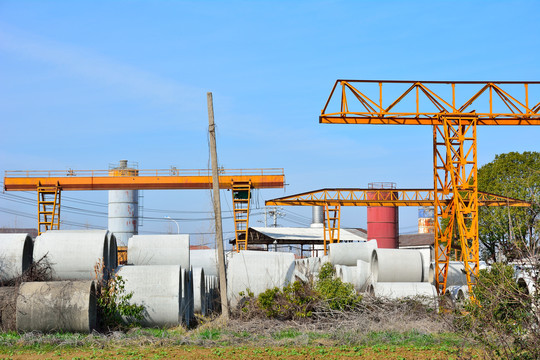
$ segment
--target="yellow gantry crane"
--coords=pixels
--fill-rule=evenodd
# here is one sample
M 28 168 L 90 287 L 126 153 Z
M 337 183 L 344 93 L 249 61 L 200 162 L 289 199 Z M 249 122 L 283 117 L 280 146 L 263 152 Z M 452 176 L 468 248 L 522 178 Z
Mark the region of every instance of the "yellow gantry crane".
M 319 117 L 319 123 L 338 124 L 419 125 L 431 125 L 433 129 L 433 159 L 434 179 L 436 287 L 441 295 L 445 290 L 454 231 L 459 234 L 459 244 L 466 273 L 469 290 L 472 290 L 479 268 L 478 214 L 479 199 L 477 177 L 477 125 L 540 125 L 540 99 L 538 93 L 540 82 L 486 81 L 394 81 L 368 80 L 337 80 Z M 530 96 L 530 91 L 536 91 L 534 96 Z
M 212 181 L 211 170 L 181 170 L 175 168 L 163 170 L 136 170 L 132 169 L 124 170 L 79 170 L 57 171 L 6 171 L 4 179 L 4 191 L 37 191 L 38 197 L 38 234 L 47 230 L 60 228 L 60 203 L 62 191 L 92 190 L 138 190 L 183 189 L 212 189 Z M 239 251 L 247 248 L 250 197 L 251 189 L 259 188 L 284 188 L 284 169 L 219 169 L 219 183 L 220 189 L 232 189 L 234 209 L 234 218 L 236 242 L 235 250 Z M 244 240 L 238 240 L 241 234 L 245 235 Z

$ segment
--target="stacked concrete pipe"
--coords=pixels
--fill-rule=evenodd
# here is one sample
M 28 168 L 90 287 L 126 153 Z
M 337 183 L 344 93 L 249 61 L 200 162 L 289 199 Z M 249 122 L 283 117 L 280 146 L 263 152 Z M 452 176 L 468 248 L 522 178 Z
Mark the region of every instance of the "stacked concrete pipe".
M 371 241 L 344 243 L 333 243 L 328 246 L 329 251 L 328 260 L 332 265 L 336 265 L 357 266 L 357 260 L 362 260 L 370 263 L 373 250 L 377 248 L 377 240 L 369 240 Z
M 182 321 L 183 316 L 182 309 L 182 274 L 184 270 L 178 265 L 149 265 L 145 266 L 124 266 L 120 268 L 117 273 L 124 280 L 126 293 L 134 293 L 129 303 L 144 306 L 142 325 L 152 327 L 178 326 Z
M 190 251 L 190 265 L 194 267 L 204 268 L 205 275 L 219 276 L 218 275 L 217 252 L 216 249 L 202 249 L 200 250 L 194 250 Z
M 194 303 L 193 299 L 194 295 L 193 284 L 193 271 L 187 269 L 183 269 L 181 273 L 181 281 L 183 285 L 182 288 L 181 299 L 182 319 L 182 323 L 188 327 L 192 324 L 194 317 Z
M 193 279 L 193 292 L 194 314 L 202 314 L 206 313 L 206 302 L 205 304 L 206 293 L 205 274 L 203 268 L 192 267 Z
M 32 265 L 33 251 L 33 242 L 30 236 L 26 233 L 14 233 L 12 234 L 0 234 L 0 282 L 3 283 L 11 281 L 23 274 Z
M 205 316 L 209 315 L 219 310 L 217 305 L 218 303 L 219 292 L 218 291 L 218 280 L 217 276 L 205 276 L 206 293 L 205 299 L 206 305 L 204 309 L 206 311 L 201 315 Z
M 19 289 L 16 306 L 16 330 L 21 331 L 30 331 L 53 332 L 63 331 L 88 333 L 96 328 L 96 316 L 97 312 L 96 301 L 96 289 L 93 281 L 57 281 L 55 282 L 32 282 L 22 283 Z
M 73 230 L 50 230 L 37 237 L 34 243 L 34 252 L 33 257 L 35 261 L 45 258 L 48 265 L 50 265 L 53 280 L 91 280 L 96 278 L 96 271 L 100 278 L 105 278 L 106 274 L 106 270 L 110 268 L 109 255 L 110 255 L 109 244 L 109 232 L 106 230 L 92 230 L 88 231 L 84 230 L 79 231 Z M 97 267 L 100 263 L 102 265 L 98 270 Z
M 422 254 L 418 251 L 414 250 L 396 249 L 376 249 L 372 251 L 371 262 L 371 269 L 375 284 L 376 282 L 423 282 L 423 261 Z
M 231 307 L 236 306 L 241 298 L 240 293 L 244 292 L 248 289 L 256 296 L 269 289 L 277 287 L 282 288 L 291 282 L 293 278 L 295 268 L 294 257 L 292 253 L 271 252 L 253 251 L 246 250 L 234 254 L 229 260 L 227 270 L 227 294 Z
M 437 307 L 437 293 L 436 289 L 432 284 L 424 282 L 385 282 L 387 283 L 378 282 L 371 285 L 370 292 L 377 297 L 381 297 L 389 299 L 398 299 L 411 297 L 414 298 L 418 297 L 427 305 Z
M 18 292 L 18 287 L 12 286 L 7 287 L 0 287 L 0 331 L 6 332 L 9 331 L 16 331 L 16 307 Z
M 128 264 L 133 265 L 179 265 L 183 268 L 190 269 L 190 260 L 189 235 L 185 234 L 176 234 L 174 235 L 134 235 L 128 241 Z

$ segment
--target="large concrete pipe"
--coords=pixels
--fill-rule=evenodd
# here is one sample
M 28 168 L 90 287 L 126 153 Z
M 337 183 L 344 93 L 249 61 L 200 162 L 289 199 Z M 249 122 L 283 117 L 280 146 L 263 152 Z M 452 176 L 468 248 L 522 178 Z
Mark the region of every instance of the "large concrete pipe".
M 424 297 L 428 301 L 425 303 L 436 304 L 437 292 L 435 287 L 431 284 L 423 282 L 388 282 L 386 283 L 377 283 L 373 284 L 373 294 L 377 297 L 381 297 L 391 299 L 398 299 L 412 297 Z
M 108 230 L 49 230 L 36 238 L 34 245 L 34 262 L 45 256 L 48 263 L 51 267 L 52 276 L 53 280 L 91 280 L 96 278 L 96 266 L 100 263 L 104 266 L 98 271 L 101 278 L 104 274 L 103 273 L 109 266 Z
M 182 278 L 182 293 L 181 300 L 182 316 L 182 321 L 186 326 L 190 326 L 194 318 L 194 303 L 193 276 L 193 272 L 190 270 L 184 269 L 181 274 Z
M 364 242 L 340 243 L 335 243 L 329 244 L 329 251 L 328 260 L 334 265 L 356 266 L 358 260 L 362 260 L 367 262 L 371 261 L 371 257 L 373 250 L 377 248 L 377 239 Z
M 18 331 L 31 331 L 52 332 L 63 331 L 88 333 L 96 328 L 96 289 L 93 281 L 58 281 L 56 282 L 31 282 L 23 283 L 19 289 L 19 294 L 17 298 L 16 327 Z
M 177 234 L 175 235 L 136 235 L 131 237 L 128 242 L 128 264 L 135 265 L 179 265 L 188 270 L 190 266 L 189 234 Z
M 155 327 L 176 326 L 180 324 L 182 318 L 181 305 L 181 295 L 182 291 L 181 278 L 181 273 L 183 269 L 178 265 L 165 265 L 131 266 L 121 266 L 117 273 L 125 282 L 125 289 L 126 293 L 134 293 L 129 303 L 144 306 L 142 325 L 146 326 Z
M 191 266 L 195 267 L 199 267 L 204 269 L 206 275 L 218 276 L 217 253 L 216 249 L 205 249 L 201 250 L 192 250 L 190 253 L 190 262 Z
M 227 294 L 231 307 L 236 306 L 241 297 L 238 293 L 245 292 L 248 288 L 256 296 L 267 290 L 275 287 L 282 288 L 288 284 L 293 279 L 294 271 L 294 254 L 290 253 L 273 252 L 251 251 L 247 250 L 234 254 L 229 260 L 227 271 Z
M 452 286 L 457 285 L 461 286 L 463 285 L 467 285 L 467 280 L 466 276 L 465 269 L 463 262 L 457 261 L 450 261 L 448 267 L 447 282 L 447 286 Z M 485 262 L 481 261 L 479 264 L 479 269 L 485 269 L 487 266 Z
M 435 277 L 434 268 L 434 263 L 430 263 L 426 271 L 425 263 L 425 259 L 423 259 L 424 261 L 424 273 L 423 282 L 434 283 L 434 275 Z
M 6 332 L 16 330 L 16 306 L 18 291 L 18 287 L 13 286 L 9 287 L 0 287 L 0 331 Z
M 424 277 L 423 274 L 423 262 L 422 255 L 419 251 L 402 249 L 374 249 L 371 260 L 371 270 L 374 282 L 422 282 Z
M 373 283 L 373 279 L 371 271 L 371 263 L 362 260 L 358 260 L 356 268 L 357 272 L 357 286 L 358 286 L 357 290 L 362 292 L 366 290 L 369 285 Z
M 355 266 L 335 265 L 337 277 L 338 276 L 342 281 L 342 282 L 351 284 L 357 290 L 359 290 L 358 271 L 357 267 Z
M 205 295 L 206 304 L 205 311 L 202 315 L 206 316 L 212 313 L 217 309 L 216 304 L 218 293 L 218 285 L 216 276 L 205 276 L 206 296 Z
M 33 249 L 33 243 L 31 237 L 25 233 L 13 233 L 11 234 L 0 234 L 0 282 L 6 282 L 12 280 L 21 275 L 32 265 Z
M 110 272 L 110 273 L 114 273 L 115 270 L 118 266 L 118 249 L 116 237 L 112 232 L 108 232 L 107 241 L 108 254 L 110 255 L 108 257 L 109 261 L 108 268 Z
M 205 281 L 204 268 L 192 268 L 193 276 L 193 295 L 194 309 L 194 313 L 200 314 L 204 314 L 206 311 L 205 307 L 206 307 L 205 301 L 206 293 Z

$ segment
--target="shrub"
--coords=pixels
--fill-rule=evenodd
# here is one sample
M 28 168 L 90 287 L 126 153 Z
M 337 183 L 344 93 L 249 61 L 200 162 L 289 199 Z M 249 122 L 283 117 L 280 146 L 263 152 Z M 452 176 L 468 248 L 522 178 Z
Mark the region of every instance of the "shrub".
M 130 324 L 137 325 L 139 321 L 143 319 L 144 306 L 130 303 L 133 293 L 126 293 L 125 288 L 125 280 L 120 276 L 114 273 L 98 293 L 97 302 L 103 326 L 110 329 L 117 329 Z
M 535 359 L 540 358 L 540 333 L 538 311 L 538 301 L 535 294 L 529 294 L 517 285 L 514 275 L 514 269 L 510 266 L 495 262 L 490 269 L 480 270 L 476 285 L 473 289 L 473 299 L 468 302 L 465 307 L 466 313 L 459 318 L 461 327 L 472 335 L 474 339 L 485 347 L 489 355 L 495 358 L 522 359 Z
M 361 300 L 361 296 L 357 295 L 352 284 L 342 282 L 341 279 L 335 277 L 335 270 L 331 263 L 324 263 L 322 266 L 318 276 L 318 280 L 315 287 L 319 294 L 321 295 L 322 299 L 326 301 L 330 309 L 335 310 L 346 310 L 354 308 Z

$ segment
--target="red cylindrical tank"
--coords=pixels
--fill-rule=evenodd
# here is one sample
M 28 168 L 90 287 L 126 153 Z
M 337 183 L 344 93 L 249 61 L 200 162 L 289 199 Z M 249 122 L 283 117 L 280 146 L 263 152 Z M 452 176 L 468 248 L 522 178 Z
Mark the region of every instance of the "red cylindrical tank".
M 367 234 L 368 240 L 376 239 L 379 248 L 398 248 L 399 244 L 399 218 L 398 207 L 392 206 L 368 206 L 367 211 Z M 379 192 L 376 190 L 389 190 L 397 188 L 395 183 L 369 183 L 368 188 L 375 190 L 372 192 L 368 192 L 367 196 L 369 200 L 384 200 L 397 199 L 397 192 Z

